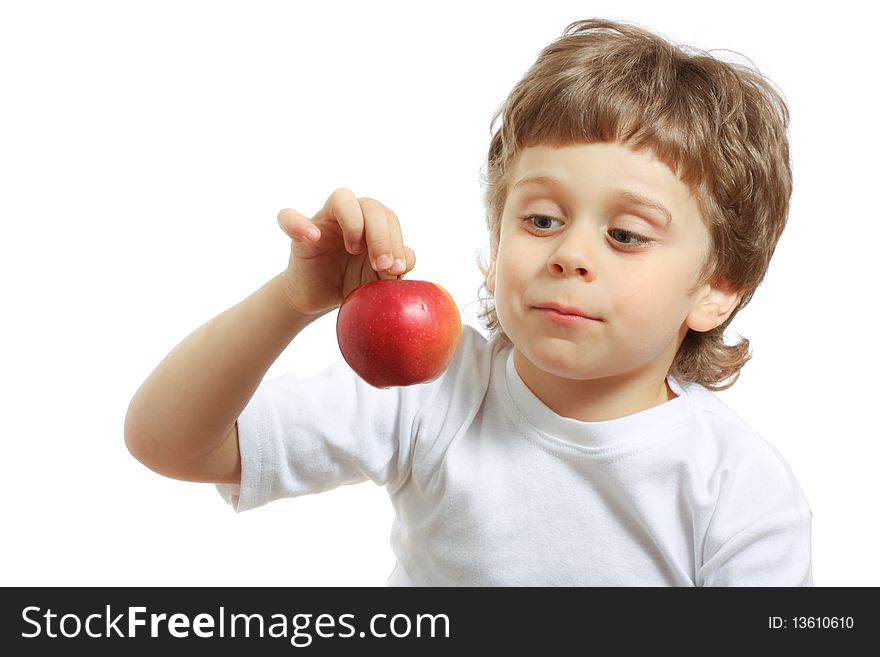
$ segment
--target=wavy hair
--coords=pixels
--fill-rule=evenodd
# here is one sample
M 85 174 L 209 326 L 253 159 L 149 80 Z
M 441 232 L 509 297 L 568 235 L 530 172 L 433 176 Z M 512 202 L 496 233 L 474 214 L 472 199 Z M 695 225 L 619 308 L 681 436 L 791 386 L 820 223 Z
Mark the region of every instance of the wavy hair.
M 741 301 L 723 324 L 705 333 L 688 329 L 668 373 L 681 382 L 694 382 L 716 391 L 732 387 L 750 356 L 749 341 L 741 336 L 737 344 L 724 344 L 724 330 L 747 303 L 764 277 L 787 220 L 792 184 L 788 139 L 789 112 L 783 96 L 758 69 L 726 61 L 687 46 L 677 46 L 639 26 L 595 18 L 573 22 L 565 28 L 563 35 L 545 48 L 492 117 L 486 171 L 480 175 L 492 258 L 497 254 L 502 216 L 515 160 L 524 148 L 535 145 L 565 145 L 615 142 L 637 150 L 648 150 L 664 163 L 691 189 L 710 236 L 710 250 L 692 292 L 707 283 L 724 283 L 743 294 Z M 506 337 L 498 321 L 493 298 L 487 287 L 488 264 L 477 261 L 484 278 L 481 288 L 479 321 L 491 334 Z M 497 131 L 492 130 L 499 118 L 503 120 Z

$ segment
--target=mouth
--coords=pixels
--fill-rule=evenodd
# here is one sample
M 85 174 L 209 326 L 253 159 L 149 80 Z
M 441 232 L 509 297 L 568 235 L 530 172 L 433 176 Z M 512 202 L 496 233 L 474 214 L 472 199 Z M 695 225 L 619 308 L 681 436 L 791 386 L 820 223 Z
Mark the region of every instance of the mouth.
M 599 319 L 591 316 L 576 308 L 568 307 L 557 304 L 543 304 L 539 306 L 535 306 L 536 310 L 547 318 L 558 321 L 571 322 L 603 321 Z

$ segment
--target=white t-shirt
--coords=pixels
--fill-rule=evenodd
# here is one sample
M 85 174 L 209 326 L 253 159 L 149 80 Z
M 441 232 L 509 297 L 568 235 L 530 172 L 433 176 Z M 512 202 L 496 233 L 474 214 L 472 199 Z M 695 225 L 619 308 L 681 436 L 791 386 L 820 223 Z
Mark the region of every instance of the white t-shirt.
M 811 509 L 784 457 L 705 387 L 666 379 L 678 397 L 643 411 L 610 421 L 584 422 L 557 415 L 529 390 L 515 369 L 511 342 L 501 339 L 486 340 L 477 330 L 464 324 L 459 349 L 444 375 L 427 384 L 387 389 L 372 388 L 353 373 L 343 359 L 307 380 L 288 374 L 262 383 L 238 420 L 242 473 L 241 485 L 217 484 L 218 491 L 237 513 L 276 500 L 370 480 L 386 487 L 397 513 L 390 540 L 398 562 L 387 583 L 400 586 L 811 586 Z

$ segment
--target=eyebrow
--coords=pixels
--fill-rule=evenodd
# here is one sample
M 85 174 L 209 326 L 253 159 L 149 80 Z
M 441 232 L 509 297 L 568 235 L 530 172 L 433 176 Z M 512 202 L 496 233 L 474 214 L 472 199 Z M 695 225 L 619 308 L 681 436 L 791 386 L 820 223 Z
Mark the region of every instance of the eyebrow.
M 630 202 L 656 211 L 662 214 L 666 220 L 667 228 L 672 222 L 672 216 L 669 210 L 661 203 L 653 199 L 629 190 L 616 190 L 617 196 Z M 551 176 L 533 176 L 522 179 L 515 184 L 512 191 L 529 184 L 545 185 L 565 189 L 565 184 L 560 180 Z

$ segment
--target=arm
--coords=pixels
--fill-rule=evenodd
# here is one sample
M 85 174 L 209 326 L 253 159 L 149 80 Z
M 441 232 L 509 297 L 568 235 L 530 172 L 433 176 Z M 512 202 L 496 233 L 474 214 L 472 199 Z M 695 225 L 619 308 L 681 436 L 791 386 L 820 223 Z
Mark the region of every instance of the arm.
M 771 444 L 762 440 L 748 440 L 748 434 L 741 434 L 739 445 L 741 449 L 738 457 L 720 469 L 720 480 L 724 482 L 708 526 L 703 546 L 703 563 L 698 572 L 698 581 L 703 586 L 813 586 L 811 560 L 812 510 L 787 462 Z
M 132 455 L 149 468 L 168 477 L 201 482 L 236 483 L 240 480 L 240 461 L 236 420 L 253 395 L 269 367 L 299 332 L 320 315 L 306 316 L 295 311 L 285 293 L 282 275 L 278 275 L 248 297 L 198 328 L 173 349 L 142 384 L 132 399 L 125 420 L 125 442 Z
M 727 540 L 699 570 L 704 587 L 725 587 L 740 586 L 813 587 L 811 560 L 811 509 L 795 507 L 768 513 Z
M 169 353 L 135 393 L 126 415 L 124 433 L 127 447 L 134 457 L 155 471 L 168 477 L 201 482 L 240 483 L 241 461 L 238 441 L 237 418 L 247 405 L 272 363 L 300 331 L 315 319 L 339 307 L 345 297 L 359 285 L 381 277 L 396 278 L 412 269 L 416 260 L 413 251 L 403 245 L 399 223 L 395 214 L 372 198 L 357 198 L 347 189 L 336 190 L 312 220 L 288 208 L 278 214 L 279 225 L 291 239 L 291 252 L 287 269 L 244 300 L 198 328 Z M 379 255 L 390 255 L 399 267 L 390 262 L 379 265 Z

